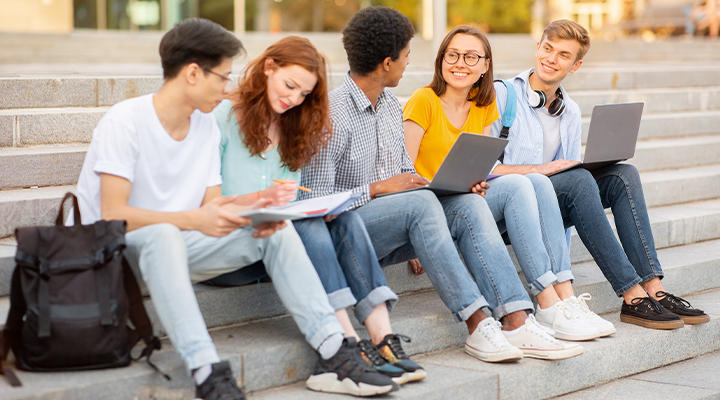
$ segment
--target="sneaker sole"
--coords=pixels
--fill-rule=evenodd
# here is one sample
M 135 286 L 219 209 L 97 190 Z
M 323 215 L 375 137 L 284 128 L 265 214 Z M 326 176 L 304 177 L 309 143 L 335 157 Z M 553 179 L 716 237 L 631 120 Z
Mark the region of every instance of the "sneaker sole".
M 637 317 L 620 314 L 620 318 L 621 322 L 623 322 L 640 326 L 653 329 L 658 329 L 669 330 L 681 328 L 685 325 L 682 319 L 669 321 L 653 321 Z
M 689 325 L 702 324 L 706 323 L 710 321 L 710 317 L 708 315 L 698 316 L 688 316 L 678 315 L 683 321 L 684 323 Z
M 611 329 L 613 330 L 601 331 L 600 334 L 601 336 L 599 337 L 606 337 L 614 334 L 617 332 L 615 328 Z
M 333 373 L 323 373 L 325 374 L 313 375 L 306 382 L 306 386 L 311 390 L 322 392 L 344 394 L 348 394 L 360 397 L 373 396 L 390 392 L 393 388 L 393 385 L 377 386 L 366 384 L 362 382 L 357 384 L 347 377 L 341 381 L 337 379 L 337 374 Z
M 422 368 L 414 372 L 408 372 L 404 373 L 401 377 L 396 377 L 391 379 L 397 384 L 400 385 L 425 379 L 427 377 L 427 373 Z
M 601 337 L 601 333 L 600 332 L 589 334 L 582 335 L 574 334 L 566 334 L 559 331 L 555 330 L 554 338 L 569 341 L 587 341 L 595 339 Z
M 521 348 L 523 353 L 524 357 L 548 360 L 558 360 L 570 358 L 580 355 L 584 353 L 584 348 L 580 346 L 576 346 L 574 347 L 557 350 L 547 350 L 528 348 Z
M 472 347 L 465 343 L 465 352 L 470 355 L 479 359 L 486 362 L 511 362 L 516 361 L 522 359 L 524 354 L 521 350 L 516 348 L 494 353 L 481 351 Z

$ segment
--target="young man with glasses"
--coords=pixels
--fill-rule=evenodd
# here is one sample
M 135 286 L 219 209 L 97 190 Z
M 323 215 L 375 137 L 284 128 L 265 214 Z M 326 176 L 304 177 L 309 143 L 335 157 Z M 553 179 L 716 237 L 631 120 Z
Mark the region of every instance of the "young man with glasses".
M 591 173 L 580 167 L 550 176 L 557 198 L 565 227 L 575 226 L 578 234 L 618 296 L 624 297 L 620 315 L 621 321 L 654 329 L 675 329 L 687 324 L 707 323 L 710 319 L 703 311 L 693 308 L 684 300 L 666 292 L 661 282 L 663 272 L 658 259 L 638 171 L 631 164 L 617 164 Z M 536 49 L 535 66 L 512 79 L 516 94 L 517 108 L 516 117 L 510 131 L 503 161 L 492 172 L 498 174 L 520 174 L 539 173 L 547 175 L 578 163 L 581 157 L 581 116 L 579 107 L 562 88 L 561 82 L 568 74 L 578 71 L 590 46 L 589 34 L 582 26 L 570 20 L 557 20 L 546 27 Z M 507 90 L 503 83 L 495 83 L 499 115 L 504 113 L 507 100 Z M 620 240 L 616 238 L 605 214 L 604 208 L 611 208 Z M 499 138 L 503 122 L 499 120 L 493 124 L 492 135 Z
M 567 358 L 581 354 L 584 349 L 579 345 L 560 342 L 546 333 L 527 312 L 534 308 L 518 276 L 495 225 L 493 217 L 481 196 L 474 194 L 438 198 L 428 189 L 377 197 L 381 194 L 396 192 L 428 184 L 427 180 L 417 175 L 405 149 L 402 122 L 402 109 L 398 100 L 387 88 L 397 86 L 409 61 L 410 42 L 415 30 L 407 17 L 389 7 L 368 7 L 355 14 L 343 31 L 343 43 L 348 56 L 350 70 L 343 84 L 329 94 L 333 133 L 327 147 L 316 154 L 311 165 L 303 170 L 301 184 L 312 189 L 312 193 L 302 193 L 301 197 L 316 197 L 349 190 L 364 193 L 352 207 L 364 222 L 382 266 L 418 258 L 442 300 L 457 320 L 466 322 L 469 334 L 468 343 L 475 351 L 470 354 L 489 362 L 517 360 L 526 355 L 551 359 Z M 501 331 L 499 323 L 481 310 L 487 306 L 496 318 L 501 319 L 505 329 L 516 331 L 511 344 Z M 466 264 L 459 258 L 456 242 Z M 487 186 L 478 187 L 482 193 Z
M 233 203 L 238 196 L 222 197 L 219 147 L 221 135 L 214 116 L 210 113 L 226 96 L 233 58 L 242 51 L 241 43 L 234 35 L 215 23 L 200 19 L 190 19 L 179 23 L 162 38 L 160 45 L 164 82 L 158 92 L 117 103 L 105 114 L 94 131 L 77 187 L 83 223 L 88 224 L 101 219 L 125 220 L 127 224 L 125 255 L 133 268 L 141 273 L 161 323 L 196 384 L 196 398 L 245 400 L 227 361 L 221 361 L 207 329 L 195 296 L 192 284 L 262 261 L 282 302 L 309 343 L 332 368 L 330 372 L 343 371 L 348 384 L 372 389 L 373 394 L 384 393 L 396 388 L 390 378 L 368 369 L 361 358 L 343 343 L 344 332 L 299 238 L 293 227 L 282 222 L 250 227 L 250 220 L 236 216 L 237 212 L 249 209 Z M 253 207 L 264 207 L 269 201 L 260 199 Z

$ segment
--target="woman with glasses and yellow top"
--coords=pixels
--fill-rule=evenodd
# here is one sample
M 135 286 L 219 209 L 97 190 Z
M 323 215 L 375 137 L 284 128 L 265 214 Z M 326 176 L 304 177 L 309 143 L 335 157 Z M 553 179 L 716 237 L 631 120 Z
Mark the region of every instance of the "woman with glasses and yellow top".
M 565 233 L 553 186 L 546 176 L 539 174 L 505 175 L 492 180 L 485 196 L 485 200 L 497 223 L 499 234 L 507 232 L 530 289 L 537 301 L 535 317 L 540 324 L 553 330 L 556 338 L 568 340 L 589 340 L 614 333 L 614 326 L 590 311 L 585 304 L 590 295 L 575 297 L 571 283 L 573 278 Z M 495 101 L 491 48 L 485 35 L 476 27 L 460 26 L 451 31 L 444 39 L 436 57 L 434 76 L 429 86 L 417 89 L 404 107 L 404 125 L 406 149 L 419 174 L 431 180 L 461 132 L 490 135 L 492 123 L 499 117 Z M 505 332 L 505 336 L 512 336 L 512 332 Z

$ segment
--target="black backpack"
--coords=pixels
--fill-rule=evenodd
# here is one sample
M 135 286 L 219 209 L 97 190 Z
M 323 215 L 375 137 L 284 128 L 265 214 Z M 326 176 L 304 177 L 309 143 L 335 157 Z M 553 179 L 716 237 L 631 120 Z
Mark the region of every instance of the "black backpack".
M 122 221 L 99 221 L 91 225 L 82 225 L 77 198 L 70 192 L 63 198 L 55 226 L 27 227 L 17 228 L 15 232 L 17 240 L 16 267 L 12 275 L 9 314 L 0 341 L 0 363 L 6 358 L 10 349 L 14 352 L 17 368 L 29 371 L 63 371 L 97 369 L 127 366 L 131 361 L 147 356 L 148 363 L 157 370 L 148 357 L 162 345 L 153 334 L 152 326 L 145 310 L 135 276 L 124 257 L 126 222 Z M 63 204 L 67 198 L 73 198 L 75 226 L 63 226 Z M 130 351 L 142 338 L 147 346 L 137 358 L 131 357 Z M 13 386 L 20 386 L 20 382 L 11 370 L 1 369 Z

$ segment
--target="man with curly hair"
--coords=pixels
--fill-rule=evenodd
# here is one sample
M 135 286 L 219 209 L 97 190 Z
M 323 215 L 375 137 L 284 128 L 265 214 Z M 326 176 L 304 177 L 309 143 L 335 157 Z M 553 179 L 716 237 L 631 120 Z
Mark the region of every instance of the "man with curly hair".
M 488 362 L 516 360 L 526 356 L 556 359 L 572 357 L 584 352 L 581 346 L 558 341 L 546 333 L 527 313 L 533 305 L 518 276 L 497 229 L 492 215 L 481 195 L 471 194 L 438 198 L 427 189 L 377 197 L 381 194 L 397 192 L 429 184 L 427 180 L 417 175 L 404 146 L 402 109 L 398 99 L 385 88 L 397 86 L 409 61 L 410 42 L 415 30 L 409 19 L 394 9 L 383 7 L 368 7 L 355 14 L 343 31 L 343 42 L 351 68 L 342 85 L 329 94 L 333 132 L 328 146 L 316 155 L 311 166 L 303 170 L 302 184 L 313 189 L 303 197 L 321 196 L 348 190 L 364 193 L 353 206 L 363 220 L 381 264 L 387 265 L 419 258 L 442 300 L 458 321 L 465 321 L 470 335 L 466 343 L 466 352 Z M 390 359 L 399 357 L 391 351 L 383 351 L 383 343 L 379 352 Z M 484 306 L 489 308 L 494 317 L 501 319 L 502 325 L 483 311 Z M 487 188 L 486 184 L 475 188 L 481 194 Z M 467 269 L 460 258 L 455 241 L 467 265 Z

